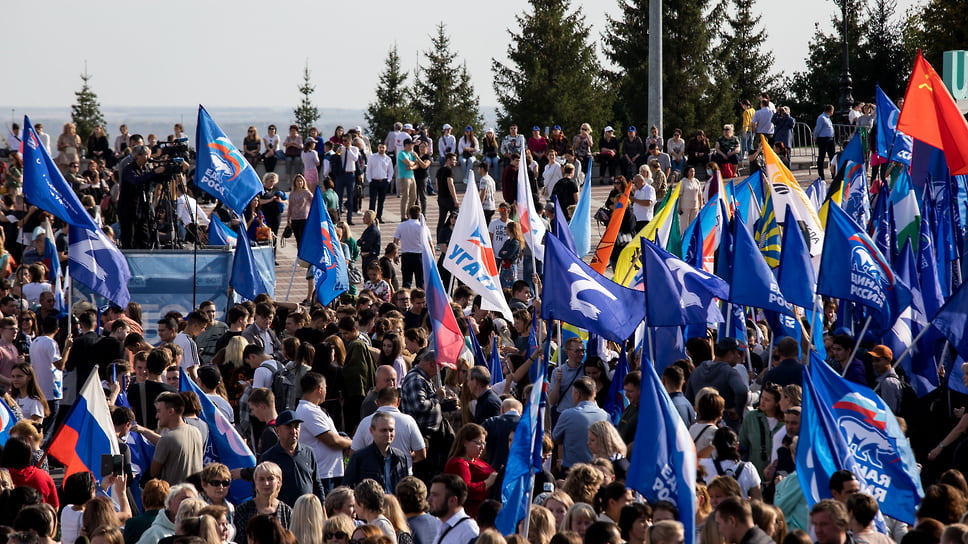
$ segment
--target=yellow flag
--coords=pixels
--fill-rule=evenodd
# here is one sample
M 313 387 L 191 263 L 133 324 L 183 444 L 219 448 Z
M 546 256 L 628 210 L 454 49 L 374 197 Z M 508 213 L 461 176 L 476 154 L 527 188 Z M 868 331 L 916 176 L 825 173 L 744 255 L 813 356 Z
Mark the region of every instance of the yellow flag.
M 679 183 L 673 189 L 664 206 L 656 212 L 652 220 L 634 237 L 633 241 L 624 248 L 616 262 L 613 280 L 617 283 L 627 286 L 632 280 L 640 267 L 641 239 L 646 238 L 654 242 L 661 247 L 665 248 L 668 241 L 669 234 L 678 205 Z
M 819 256 L 822 250 L 824 230 L 816 209 L 788 168 L 782 163 L 768 144 L 766 138 L 761 135 L 761 140 L 765 161 L 765 176 L 770 185 L 772 191 L 773 203 L 778 222 L 785 223 L 787 213 L 792 214 L 794 219 L 806 229 L 808 247 L 812 256 Z

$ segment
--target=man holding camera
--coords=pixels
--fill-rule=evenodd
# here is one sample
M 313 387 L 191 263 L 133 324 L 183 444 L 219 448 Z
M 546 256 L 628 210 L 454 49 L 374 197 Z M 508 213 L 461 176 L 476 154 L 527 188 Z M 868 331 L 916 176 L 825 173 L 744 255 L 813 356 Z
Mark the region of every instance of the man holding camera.
M 121 231 L 120 246 L 126 249 L 149 249 L 151 245 L 150 223 L 151 213 L 150 191 L 152 182 L 168 171 L 164 165 L 159 165 L 152 169 L 148 164 L 150 153 L 150 149 L 142 144 L 132 150 L 133 160 L 121 171 L 121 183 L 118 200 L 118 212 Z M 184 172 L 188 169 L 188 163 L 184 162 L 181 167 Z

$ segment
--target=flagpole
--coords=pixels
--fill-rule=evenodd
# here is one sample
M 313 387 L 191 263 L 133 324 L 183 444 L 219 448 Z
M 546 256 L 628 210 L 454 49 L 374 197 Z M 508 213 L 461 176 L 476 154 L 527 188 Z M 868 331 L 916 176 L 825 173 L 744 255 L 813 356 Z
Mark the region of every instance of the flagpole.
M 768 369 L 772 368 L 772 359 L 775 337 L 775 333 L 771 327 L 770 332 L 769 344 L 768 351 L 768 359 L 766 367 Z
M 892 370 L 896 368 L 904 357 L 910 354 L 914 350 L 917 343 L 931 328 L 930 326 L 928 327 L 924 327 L 914 338 L 902 354 L 897 358 L 892 366 Z M 947 342 L 946 345 L 947 348 Z
M 290 278 L 289 285 L 286 292 L 285 301 L 288 302 L 292 286 L 294 280 L 294 276 L 297 266 L 299 258 L 297 256 L 294 260 Z
M 872 319 L 872 316 L 868 316 L 860 333 L 856 338 L 854 347 L 842 371 L 841 376 L 845 376 L 855 356 L 859 349 L 862 340 L 867 331 Z M 911 347 L 909 346 L 907 351 L 910 351 Z M 921 334 L 925 333 L 923 330 Z M 924 329 L 926 332 L 927 328 Z
M 649 349 L 650 359 L 654 367 L 655 363 L 654 346 L 654 341 L 652 329 L 647 323 L 646 327 L 649 344 Z

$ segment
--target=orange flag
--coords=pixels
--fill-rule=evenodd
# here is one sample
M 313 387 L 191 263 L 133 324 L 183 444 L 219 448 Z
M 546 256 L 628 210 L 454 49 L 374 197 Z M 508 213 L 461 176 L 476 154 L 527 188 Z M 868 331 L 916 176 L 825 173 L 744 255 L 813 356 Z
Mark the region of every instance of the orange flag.
M 607 267 L 625 214 L 629 206 L 629 200 L 632 183 L 629 183 L 624 193 L 620 197 L 610 218 L 609 223 L 592 259 L 590 266 L 600 274 L 604 274 Z
M 907 89 L 903 107 L 898 118 L 897 129 L 905 134 L 944 151 L 949 169 L 953 175 L 968 174 L 968 123 L 940 77 L 930 64 L 925 60 L 919 51 Z

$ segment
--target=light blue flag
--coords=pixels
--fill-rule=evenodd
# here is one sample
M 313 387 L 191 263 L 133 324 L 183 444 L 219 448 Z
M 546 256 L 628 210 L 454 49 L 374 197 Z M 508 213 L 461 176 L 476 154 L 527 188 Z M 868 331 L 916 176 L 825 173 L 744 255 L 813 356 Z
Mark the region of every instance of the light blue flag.
M 625 377 L 630 371 L 629 365 L 625 349 L 621 349 L 618 362 L 614 373 L 611 380 L 609 390 L 603 406 L 604 411 L 608 413 L 612 424 L 617 426 L 623 412 L 629 404 L 624 392 L 624 387 L 623 382 Z
M 3 446 L 9 438 L 12 427 L 19 421 L 10 407 L 4 402 L 0 402 L 1 407 L 0 408 L 0 446 Z
M 92 231 L 71 227 L 69 231 L 69 267 L 71 278 L 121 307 L 125 307 L 130 299 L 128 284 L 131 274 L 126 258 L 116 246 L 108 240 L 100 229 Z
M 919 233 L 920 241 L 918 247 L 918 273 L 923 302 L 926 316 L 934 316 L 945 302 L 938 274 L 933 229 L 929 216 L 926 212 L 921 218 L 921 224 Z
M 779 265 L 777 269 L 777 283 L 786 300 L 801 307 L 812 311 L 816 295 L 816 274 L 802 232 L 796 222 L 790 221 L 784 230 L 782 240 Z
M 66 181 L 40 141 L 28 117 L 25 115 L 23 134 L 23 171 L 22 184 L 24 197 L 30 203 L 71 225 L 94 231 L 99 230 L 93 218 L 85 209 L 71 187 Z
M 264 190 L 256 172 L 242 154 L 212 119 L 203 106 L 199 105 L 196 133 L 196 143 L 197 161 L 194 180 L 196 185 L 224 203 L 229 208 L 241 216 L 245 209 L 254 198 Z
M 731 282 L 729 300 L 735 304 L 793 315 L 792 308 L 783 295 L 770 268 L 740 217 L 736 215 L 733 232 L 735 241 L 732 257 L 732 275 L 743 280 Z
M 204 455 L 204 464 L 218 462 L 227 466 L 230 470 L 254 467 L 256 463 L 256 458 L 236 429 L 210 399 L 186 373 L 184 369 L 180 369 L 179 390 L 194 392 L 198 396 L 202 409 L 198 416 L 209 426 L 209 436 Z M 237 478 L 230 487 L 229 498 L 235 504 L 239 504 L 249 498 L 252 493 L 252 484 Z
M 258 271 L 245 229 L 241 228 L 239 234 L 234 256 L 230 284 L 238 295 L 248 300 L 254 300 L 257 295 L 267 292 L 262 278 Z
M 237 234 L 217 217 L 214 213 L 211 217 L 208 234 L 208 245 L 213 246 L 228 246 L 237 242 Z
M 931 321 L 932 325 L 944 335 L 961 357 L 968 357 L 968 282 L 964 282 L 945 303 Z
M 655 369 L 657 373 L 661 373 L 667 367 L 678 360 L 688 358 L 684 343 L 682 328 L 675 325 L 675 327 L 649 327 L 653 336 L 653 344 L 655 351 Z
M 952 367 L 948 375 L 948 387 L 953 391 L 963 394 L 968 395 L 968 387 L 965 386 L 964 381 L 965 374 L 962 369 L 965 360 L 961 355 L 957 355 L 954 360 Z
M 917 267 L 913 251 L 910 243 L 905 243 L 898 260 L 896 268 L 898 276 L 904 281 L 911 285 L 912 299 L 911 305 L 901 313 L 891 330 L 883 337 L 882 342 L 898 355 L 902 354 L 925 327 L 929 326 L 917 280 Z M 899 364 L 903 369 L 912 387 L 919 397 L 925 396 L 939 387 L 940 381 L 938 370 L 932 352 L 932 340 L 921 337 L 907 356 L 900 360 Z
M 883 514 L 910 524 L 915 522 L 915 509 L 924 495 L 917 466 L 909 441 L 902 432 L 897 420 L 881 399 L 869 387 L 848 382 L 811 351 L 809 370 L 803 369 L 804 402 L 802 413 L 800 444 L 797 453 L 797 473 L 809 507 L 824 498 L 829 498 L 829 476 L 836 470 L 845 469 L 855 473 L 863 491 L 876 499 Z
M 649 446 L 633 448 L 626 482 L 626 486 L 639 492 L 651 503 L 661 500 L 669 501 L 677 506 L 684 529 L 685 544 L 695 544 L 695 517 L 696 501 L 695 488 L 697 473 L 697 460 L 695 446 L 686 427 L 667 392 L 662 385 L 653 365 L 643 358 L 641 387 L 638 424 L 635 435 L 635 443 Z
M 583 184 L 575 210 L 569 225 L 574 241 L 575 251 L 578 256 L 583 257 L 588 254 L 591 248 L 591 162 L 589 162 L 585 180 Z
M 542 319 L 558 319 L 582 328 L 616 342 L 622 342 L 629 338 L 645 315 L 644 292 L 627 288 L 604 277 L 574 255 L 555 236 L 545 236 L 545 260 L 541 312 Z
M 896 127 L 900 110 L 877 85 L 876 90 L 876 105 L 877 115 L 876 129 L 877 155 L 910 166 L 912 157 L 913 142 L 911 137 L 897 131 Z
M 554 226 L 553 233 L 565 246 L 569 250 L 577 255 L 575 240 L 573 236 L 572 230 L 566 221 L 564 212 L 558 204 L 557 195 L 554 198 L 555 211 Z
M 548 363 L 550 356 L 550 342 L 546 342 L 543 356 L 538 365 L 538 378 L 524 407 L 511 444 L 506 466 L 502 492 L 502 507 L 495 521 L 495 527 L 503 534 L 509 535 L 516 533 L 518 523 L 528 514 L 530 490 L 534 487 L 534 473 L 541 468 L 542 424 L 546 404 L 546 378 Z

